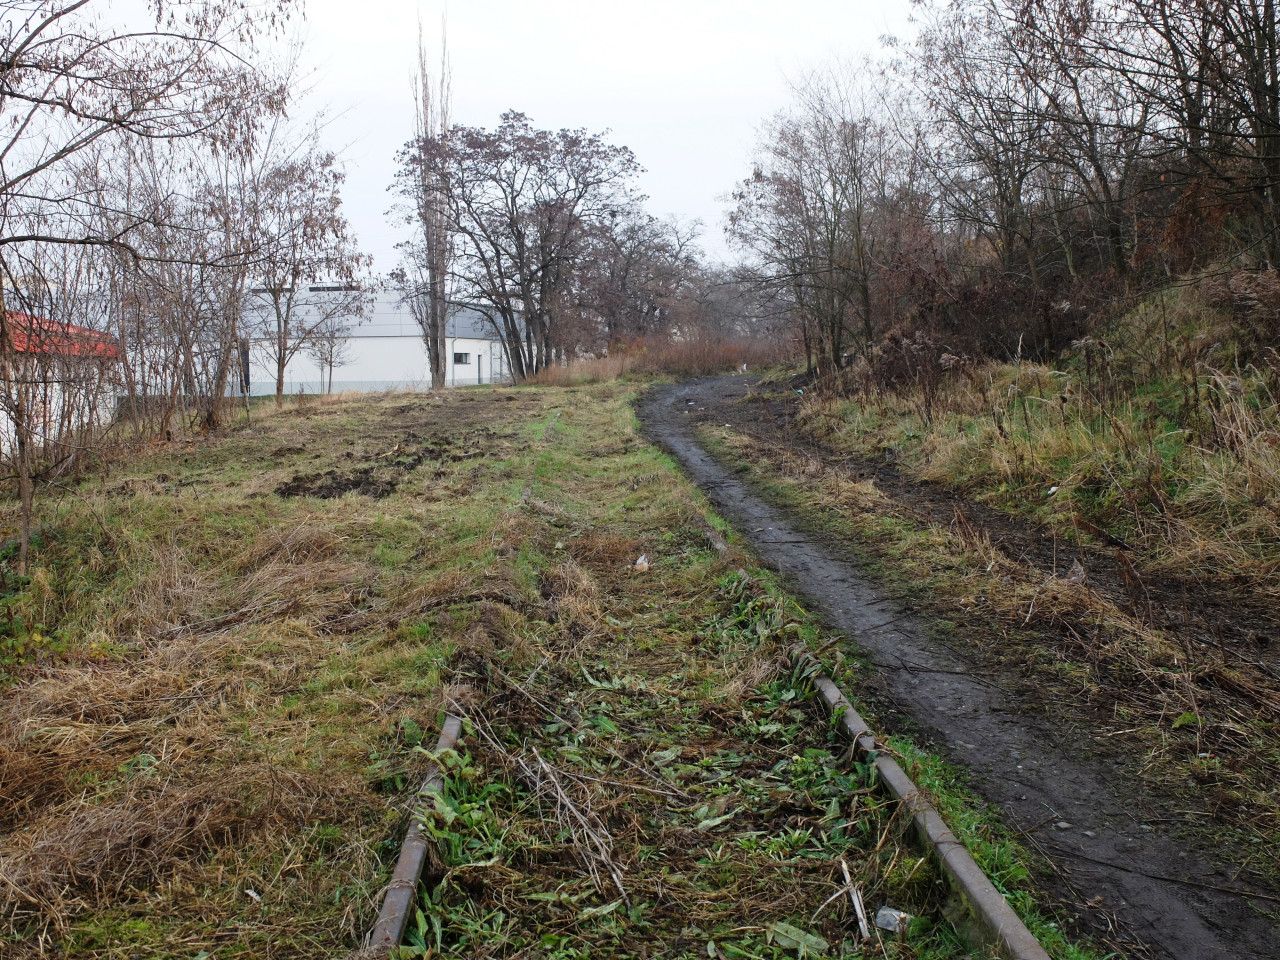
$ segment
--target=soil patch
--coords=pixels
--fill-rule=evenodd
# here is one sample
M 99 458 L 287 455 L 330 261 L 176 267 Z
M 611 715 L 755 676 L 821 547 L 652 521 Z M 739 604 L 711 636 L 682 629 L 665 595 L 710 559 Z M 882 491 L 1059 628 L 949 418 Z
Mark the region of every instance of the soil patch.
M 490 428 L 480 428 L 469 433 L 466 439 L 469 446 L 464 447 L 459 439 L 451 437 L 425 439 L 417 434 L 404 435 L 382 451 L 362 454 L 363 465 L 348 469 L 332 468 L 319 472 L 299 473 L 275 488 L 275 492 L 282 497 L 312 497 L 320 499 L 333 499 L 352 492 L 375 499 L 382 499 L 391 495 L 412 472 L 425 464 L 434 462 L 440 466 L 478 457 L 485 453 L 483 443 L 498 436 Z
M 304 496 L 328 499 L 339 497 L 349 492 L 353 492 L 376 499 L 385 498 L 395 491 L 402 477 L 375 477 L 375 467 L 369 466 L 345 473 L 334 469 L 314 474 L 299 474 L 276 488 L 276 494 L 285 497 L 295 497 Z

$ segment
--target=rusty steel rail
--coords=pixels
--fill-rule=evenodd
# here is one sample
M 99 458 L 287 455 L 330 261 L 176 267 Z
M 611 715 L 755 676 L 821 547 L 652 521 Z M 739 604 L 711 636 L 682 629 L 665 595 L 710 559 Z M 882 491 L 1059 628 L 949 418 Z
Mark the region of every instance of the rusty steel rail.
M 970 940 L 991 946 L 1006 960 L 1050 960 L 1049 955 L 978 865 L 964 845 L 947 826 L 942 817 L 894 758 L 879 750 L 872 730 L 807 647 L 797 646 L 790 651 L 793 664 L 803 669 L 831 715 L 859 755 L 872 758 L 879 778 L 891 795 L 904 804 L 911 813 L 917 833 L 923 843 L 936 857 L 953 891 L 960 899 L 967 914 L 974 920 L 973 929 L 962 931 Z M 722 555 L 728 552 L 728 544 L 708 522 L 705 534 L 710 545 Z
M 918 836 L 936 856 L 951 887 L 960 898 L 966 911 L 976 922 L 976 930 L 967 931 L 969 938 L 991 946 L 1006 960 L 1050 960 L 1048 954 L 974 860 L 965 846 L 948 827 L 934 806 L 914 783 L 896 760 L 879 749 L 870 727 L 826 673 L 821 664 L 807 649 L 797 647 L 792 650 L 792 662 L 805 671 L 827 709 L 858 754 L 872 759 L 880 780 L 890 793 L 910 810 Z
M 366 940 L 366 946 L 360 957 L 385 957 L 401 944 L 416 900 L 417 888 L 422 878 L 429 854 L 429 842 L 419 823 L 418 802 L 414 804 L 409 824 L 391 880 L 386 888 L 379 915 Z M 454 748 L 461 733 L 462 718 L 448 713 L 435 748 L 435 754 Z M 442 791 L 444 778 L 439 765 L 432 761 L 426 778 L 415 795 L 415 802 Z

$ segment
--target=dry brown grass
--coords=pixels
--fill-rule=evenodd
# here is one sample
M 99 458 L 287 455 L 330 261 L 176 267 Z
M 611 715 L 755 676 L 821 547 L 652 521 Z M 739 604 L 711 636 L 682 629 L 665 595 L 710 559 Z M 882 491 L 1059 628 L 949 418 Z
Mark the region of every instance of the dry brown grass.
M 633 359 L 624 354 L 617 354 L 604 357 L 577 359 L 564 364 L 557 364 L 550 366 L 531 378 L 531 382 L 541 385 L 565 387 L 616 380 L 631 372 L 633 368 Z
M 663 340 L 655 338 L 635 341 L 621 346 L 605 357 L 577 359 L 548 367 L 533 378 L 530 382 L 556 386 L 571 386 L 615 380 L 628 375 L 662 375 L 682 377 L 702 376 L 746 368 L 755 370 L 787 362 L 791 357 L 790 345 L 784 342 L 725 338 L 698 337 L 686 340 Z
M 78 911 L 115 902 L 133 888 L 164 882 L 190 860 L 220 849 L 242 845 L 261 833 L 293 833 L 307 824 L 339 817 L 343 804 L 354 799 L 347 784 L 326 775 L 301 775 L 259 762 L 202 771 L 197 780 L 182 780 L 170 766 L 129 781 L 105 803 L 76 798 L 7 837 L 0 858 L 0 912 L 16 919 L 29 912 L 58 927 Z
M 206 751 L 224 710 L 292 689 L 305 679 L 309 666 L 326 655 L 326 645 L 312 630 L 298 623 L 278 625 L 269 630 L 241 629 L 224 633 L 206 633 L 149 644 L 139 657 L 126 661 L 77 660 L 49 667 L 9 694 L 0 710 L 0 780 L 15 816 L 26 818 L 74 789 L 75 778 L 109 774 L 129 758 L 145 753 L 160 755 L 162 745 L 181 744 L 183 753 Z
M 547 570 L 541 577 L 541 592 L 552 616 L 566 634 L 581 643 L 590 643 L 601 636 L 605 617 L 601 587 L 594 577 L 572 560 L 566 559 Z
M 1280 682 L 1248 657 L 1224 657 L 1220 649 L 1190 642 L 1150 623 L 1082 578 L 1049 572 L 1007 555 L 961 514 L 948 526 L 915 511 L 912 504 L 886 496 L 872 481 L 851 481 L 846 471 L 781 445 L 725 429 L 706 430 L 709 443 L 720 445 L 807 514 L 851 537 L 886 564 L 895 586 L 905 586 L 928 610 L 964 625 L 956 634 L 973 639 L 983 655 L 1015 664 L 1019 672 L 1030 671 L 1048 708 L 1103 730 L 1104 737 L 1117 747 L 1124 743 L 1141 758 L 1133 771 L 1171 793 L 1184 792 L 1188 782 L 1196 783 L 1195 802 L 1256 840 L 1250 856 L 1275 847 L 1280 815 L 1272 785 L 1280 766 Z
M 610 580 L 627 575 L 632 565 L 645 550 L 644 541 L 633 535 L 609 530 L 597 529 L 586 531 L 580 536 L 574 538 L 569 548 L 576 562 L 591 570 L 597 576 L 603 576 Z
M 1072 375 L 1031 364 L 991 364 L 967 367 L 942 382 L 928 412 L 916 391 L 880 392 L 851 399 L 812 395 L 802 405 L 801 422 L 808 433 L 837 447 L 871 456 L 891 448 L 905 470 L 918 478 L 993 497 L 1016 512 L 1031 513 L 1068 533 L 1099 527 L 1141 553 L 1150 568 L 1228 581 L 1245 573 L 1280 603 L 1280 407 L 1267 378 L 1260 373 L 1244 379 L 1202 366 L 1195 377 L 1201 411 L 1191 426 L 1178 427 L 1161 410 L 1174 401 L 1124 395 L 1099 398 Z
M 239 957 L 327 956 L 355 939 L 373 908 L 380 876 L 379 846 L 395 829 L 395 784 L 412 782 L 418 758 L 400 732 L 406 722 L 429 731 L 443 702 L 442 651 L 471 644 L 490 652 L 515 643 L 523 593 L 491 555 L 508 558 L 519 549 L 531 520 L 517 507 L 492 512 L 489 502 L 506 492 L 503 477 L 489 477 L 483 460 L 433 459 L 381 501 L 354 495 L 331 501 L 285 500 L 272 493 L 281 481 L 325 462 L 371 460 L 414 443 L 434 452 L 436 436 L 467 427 L 489 453 L 516 449 L 509 406 L 402 397 L 360 397 L 255 413 L 252 427 L 209 444 L 168 443 L 120 475 L 86 483 L 85 496 L 48 505 L 57 534 L 42 550 L 22 610 L 27 623 L 47 624 L 75 641 L 55 653 L 37 650 L 0 695 L 0 955 L 22 941 L 34 957 L 74 955 L 110 958 L 147 955 L 169 941 L 182 956 L 213 950 Z M 507 428 L 505 438 L 478 429 L 489 422 Z M 522 413 L 535 415 L 542 402 L 535 398 Z M 457 488 L 446 505 L 435 493 Z
M 52 929 L 62 929 L 77 912 L 120 896 L 130 887 L 157 883 L 191 859 L 272 831 L 292 831 L 312 817 L 337 815 L 359 785 L 345 775 L 319 778 L 273 763 L 243 740 L 231 718 L 271 710 L 332 652 L 323 633 L 352 608 L 368 572 L 344 556 L 340 538 L 306 523 L 262 532 L 224 564 L 204 569 L 177 549 L 166 555 L 153 576 L 130 593 L 133 655 L 123 658 L 76 657 L 50 664 L 7 693 L 0 710 L 0 779 L 7 833 L 0 838 L 0 914 L 17 922 L 30 913 Z
M 181 633 L 208 632 L 270 621 L 293 620 L 322 631 L 329 622 L 360 607 L 369 571 L 347 557 L 342 538 L 310 518 L 297 525 L 267 529 L 224 565 L 201 576 L 190 570 L 174 570 L 170 582 L 158 578 L 142 585 L 129 604 L 147 621 L 156 624 L 156 635 L 166 637 Z

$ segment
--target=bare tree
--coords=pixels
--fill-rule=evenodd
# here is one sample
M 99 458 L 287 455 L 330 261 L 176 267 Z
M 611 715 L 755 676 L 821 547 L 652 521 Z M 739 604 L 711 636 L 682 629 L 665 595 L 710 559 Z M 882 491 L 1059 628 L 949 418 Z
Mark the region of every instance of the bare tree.
M 1280 265 L 1280 17 L 1273 0 L 1114 0 L 1081 29 L 1082 43 L 1096 62 L 1125 85 L 1130 97 L 1144 103 L 1161 122 L 1153 126 L 1158 144 L 1188 156 L 1228 190 L 1246 192 L 1253 206 L 1256 229 L 1254 243 L 1268 265 Z
M 0 37 L 0 114 L 5 120 L 0 146 L 0 247 L 27 242 L 106 246 L 132 251 L 130 237 L 136 227 L 154 218 L 152 209 L 112 210 L 112 219 L 93 219 L 85 214 L 96 209 L 101 197 L 75 189 L 69 164 L 90 148 L 124 139 L 170 140 L 198 135 L 229 135 L 255 122 L 265 94 L 259 74 L 245 59 L 243 48 L 255 38 L 278 29 L 294 5 L 292 0 L 278 0 L 249 9 L 235 0 L 156 0 L 146 5 L 147 14 L 110 20 L 103 4 L 82 0 L 9 0 L 5 5 L 6 29 Z M 112 230 L 93 229 L 110 222 Z
M 785 290 L 820 376 L 839 371 L 849 348 L 865 354 L 884 323 L 874 292 L 881 264 L 879 216 L 886 208 L 894 179 L 902 170 L 899 140 L 878 109 L 874 74 L 864 65 L 851 72 L 842 69 L 810 78 L 797 89 L 797 106 L 773 119 L 761 140 L 755 171 L 734 193 L 735 206 L 729 219 L 729 232 L 750 255 L 760 283 Z
M 546 131 L 535 128 L 524 114 L 507 112 L 496 129 L 451 127 L 446 138 L 423 153 L 448 203 L 449 225 L 457 241 L 452 277 L 456 285 L 455 297 L 493 318 L 510 369 L 517 380 L 531 376 L 565 354 L 566 345 L 558 336 L 569 327 L 575 308 L 575 275 L 589 249 L 592 232 L 622 217 L 637 201 L 629 187 L 640 169 L 631 151 L 583 130 Z
M 403 260 L 394 277 L 403 301 L 407 304 L 420 329 L 427 352 L 432 390 L 441 389 L 445 385 L 450 272 L 454 261 L 454 241 L 447 190 L 441 167 L 436 162 L 450 126 L 451 78 L 447 53 L 447 42 L 443 27 L 438 77 L 432 79 L 425 43 L 420 27 L 415 82 L 415 136 L 400 153 L 401 171 L 396 182 L 415 236 L 401 246 Z
M 196 275 L 229 251 L 209 241 L 214 228 L 207 210 L 176 198 L 193 196 L 197 190 L 139 190 L 131 175 L 141 168 L 133 163 L 149 152 L 153 173 L 165 166 L 156 155 L 177 153 L 198 138 L 206 154 L 232 155 L 264 116 L 277 108 L 277 94 L 252 61 L 253 43 L 283 26 L 294 0 L 276 0 L 250 9 L 234 0 L 153 0 L 124 12 L 89 0 L 9 0 L 0 41 L 0 361 L 7 418 L 13 433 L 13 458 L 23 512 L 21 557 L 25 563 L 34 482 L 65 466 L 95 435 L 84 404 L 104 377 L 96 363 L 82 363 L 107 322 L 121 322 L 129 308 L 111 297 L 124 291 L 124 276 L 143 277 L 148 269 Z M 180 252 L 146 244 L 179 227 L 167 218 L 176 217 L 199 238 Z M 183 328 L 185 342 L 167 361 L 190 377 L 196 344 Z M 126 345 L 117 342 L 110 362 L 117 364 Z M 204 296 L 199 306 L 206 314 L 216 305 Z
M 87 250 L 66 245 L 26 244 L 10 246 L 9 265 L 16 254 L 27 270 L 22 276 L 4 276 L 5 309 L 2 322 L 6 347 L 0 354 L 0 447 L 17 480 L 20 510 L 19 573 L 26 571 L 36 484 L 71 470 L 94 440 L 95 431 L 108 415 L 120 354 L 116 341 L 101 332 L 101 301 L 95 296 L 97 257 Z
M 287 365 L 317 335 L 338 320 L 363 315 L 367 298 L 359 278 L 369 259 L 358 251 L 343 211 L 340 189 L 343 179 L 335 155 L 306 145 L 280 160 L 268 159 L 254 186 L 251 268 L 261 285 L 249 291 L 246 331 L 274 369 L 276 406 L 282 405 Z
M 1036 255 L 1036 222 L 1030 213 L 1034 202 L 1035 177 L 1046 136 L 1039 94 L 1033 81 L 1007 61 L 998 18 L 982 4 L 942 6 L 925 25 L 913 54 L 909 79 L 917 83 L 928 110 L 937 120 L 933 142 L 935 188 L 952 226 L 966 231 L 988 248 L 1006 274 L 1024 279 L 1035 289 L 1039 280 L 1039 265 Z
M 350 341 L 351 327 L 347 318 L 343 316 L 332 316 L 315 328 L 305 347 L 307 353 L 317 364 L 321 371 L 323 387 L 326 394 L 332 393 L 334 369 L 348 364 L 351 359 Z
M 573 302 L 581 308 L 579 341 L 591 352 L 601 352 L 632 340 L 652 337 L 667 338 L 679 332 L 676 328 L 689 317 L 684 309 L 700 266 L 696 242 L 700 225 L 659 219 L 635 207 L 593 230 L 589 239 L 590 249 L 577 278 L 578 291 Z

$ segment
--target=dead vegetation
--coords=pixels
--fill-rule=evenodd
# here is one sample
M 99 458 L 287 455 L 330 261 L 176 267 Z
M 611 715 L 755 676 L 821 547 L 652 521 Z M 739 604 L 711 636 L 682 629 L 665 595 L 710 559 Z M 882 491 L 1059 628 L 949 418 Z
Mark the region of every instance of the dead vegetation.
M 64 809 L 49 810 L 31 826 L 8 835 L 0 862 L 0 883 L 8 892 L 7 905 L 19 923 L 26 912 L 53 922 L 52 933 L 66 926 L 67 919 L 86 909 L 114 904 L 129 891 L 167 882 L 186 862 L 223 849 L 244 844 L 263 834 L 294 833 L 310 823 L 334 819 L 344 803 L 354 800 L 342 787 L 317 775 L 305 776 L 260 763 L 206 771 L 201 779 L 188 782 L 173 779 L 172 765 L 159 758 L 145 761 L 146 775 L 132 779 L 110 799 L 88 806 L 75 799 Z
M 449 428 L 469 426 L 467 443 L 429 438 L 441 425 L 438 402 L 363 398 L 308 405 L 306 417 L 289 407 L 211 447 L 176 443 L 117 477 L 87 480 L 76 500 L 52 505 L 30 585 L 8 601 L 12 629 L 25 629 L 26 662 L 17 666 L 0 703 L 0 920 L 0 954 L 20 949 L 38 956 L 126 956 L 181 940 L 193 954 L 222 943 L 220 929 L 236 929 L 235 956 L 329 955 L 356 936 L 380 884 L 380 851 L 392 831 L 389 802 L 412 775 L 417 730 L 428 728 L 445 696 L 438 668 L 446 648 L 475 633 L 453 612 L 504 599 L 517 604 L 519 591 L 500 570 L 484 573 L 495 489 L 446 511 L 428 494 L 431 485 L 450 491 L 481 450 L 497 456 L 520 443 L 505 423 L 501 439 L 484 422 L 497 408 L 468 406 Z M 329 502 L 318 496 L 282 500 L 267 491 L 317 457 L 339 461 L 356 438 L 375 457 L 380 444 L 407 489 L 377 502 L 354 494 Z M 402 462 L 405 436 L 419 437 L 416 466 Z M 124 919 L 142 903 L 148 919 L 142 925 Z
M 319 775 L 251 742 L 281 704 L 304 687 L 313 670 L 332 655 L 330 634 L 358 602 L 368 570 L 344 557 L 342 540 L 306 522 L 265 531 L 225 564 L 203 569 L 171 557 L 125 598 L 137 630 L 116 656 L 76 656 L 46 665 L 8 693 L 0 710 L 0 778 L 7 803 L 0 848 L 0 911 L 41 942 L 53 946 L 83 912 L 127 902 L 129 892 L 161 886 L 223 850 L 290 842 L 315 823 L 352 821 L 348 807 L 368 794 L 357 770 Z
M 860 479 L 845 467 L 781 443 L 723 428 L 708 428 L 702 433 L 708 444 L 746 466 L 752 479 L 793 506 L 815 526 L 851 540 L 882 564 L 887 584 L 905 592 L 910 602 L 933 613 L 951 633 L 969 637 L 980 657 L 1005 662 L 1052 715 L 1099 732 L 1100 744 L 1129 753 L 1126 769 L 1154 785 L 1158 796 L 1177 797 L 1191 829 L 1214 832 L 1238 854 L 1241 870 L 1265 881 L 1272 877 L 1280 816 L 1271 787 L 1280 773 L 1280 676 L 1259 660 L 1153 622 L 1121 595 L 1093 582 L 1081 561 L 1047 569 L 1005 550 L 957 507 L 949 523 L 920 510 L 903 496 L 885 494 L 874 478 Z
M 538 944 L 556 956 L 633 955 L 657 940 L 676 951 L 782 956 L 801 944 L 828 956 L 848 955 L 859 935 L 850 931 L 848 887 L 854 883 L 873 903 L 888 898 L 930 915 L 937 904 L 937 877 L 922 857 L 907 850 L 904 818 L 855 772 L 842 772 L 839 752 L 779 653 L 786 621 L 766 598 L 738 625 L 732 612 L 737 583 L 707 596 L 705 577 L 722 577 L 720 563 L 694 573 L 693 582 L 672 582 L 688 561 L 676 560 L 659 584 L 642 582 L 626 562 L 636 543 L 597 532 L 576 561 L 554 562 L 540 579 L 549 619 L 524 646 L 475 647 L 460 667 L 477 699 L 456 706 L 471 723 L 466 753 L 452 760 L 446 793 L 426 820 L 444 855 L 444 878 L 432 893 L 436 925 L 415 931 L 411 941 L 444 956 L 517 957 Z M 584 610 L 601 613 L 589 644 L 579 631 Z M 662 635 L 652 643 L 618 628 L 619 620 Z M 843 881 L 837 865 L 840 850 L 858 879 Z M 684 624 L 702 612 L 713 617 L 694 630 Z M 922 925 L 919 942 L 947 935 Z
M 889 957 L 964 953 L 939 911 L 941 893 L 934 867 L 909 843 L 907 818 L 875 788 L 867 769 L 849 765 L 800 678 L 786 666 L 785 650 L 816 631 L 787 601 L 734 572 L 742 556 L 720 557 L 708 544 L 704 509 L 650 449 L 625 440 L 602 452 L 595 429 L 582 436 L 583 419 L 603 416 L 598 412 L 548 420 L 539 449 L 544 466 L 499 523 L 498 555 L 514 558 L 523 603 L 501 593 L 476 596 L 471 631 L 460 643 L 451 676 L 466 693 L 453 704 L 469 725 L 460 752 L 445 757 L 446 789 L 423 816 L 442 856 L 428 906 L 408 937 L 412 955 L 475 957 L 643 956 L 657 942 L 674 955 L 731 957 L 858 956 L 868 949 Z M 868 945 L 854 919 L 853 892 L 872 904 L 902 905 L 920 916 L 909 937 L 899 940 L 873 931 Z M 616 427 L 625 439 L 635 428 L 626 421 Z
M 1245 586 L 1271 607 L 1280 604 L 1280 463 L 1280 355 L 1253 343 L 1201 283 L 1154 294 L 1104 330 L 1076 342 L 1055 364 L 986 361 L 947 354 L 935 343 L 898 365 L 861 363 L 847 371 L 840 389 L 825 394 L 809 392 L 798 405 L 797 425 L 805 435 L 836 451 L 875 459 L 886 455 L 913 477 L 947 486 L 1049 525 L 1065 538 L 1119 548 L 1154 575 Z
M 547 366 L 530 380 L 535 383 L 556 386 L 571 386 L 610 381 L 629 376 L 671 376 L 682 377 L 703 376 L 748 368 L 755 370 L 783 363 L 791 359 L 792 353 L 788 342 L 768 338 L 740 339 L 710 336 L 698 336 L 690 340 L 642 339 L 619 345 L 606 356 L 572 360 L 562 365 Z
M 529 948 L 565 958 L 635 952 L 653 941 L 779 958 L 806 949 L 853 955 L 846 865 L 868 904 L 890 901 L 923 917 L 906 942 L 883 942 L 890 957 L 928 946 L 943 958 L 959 950 L 938 910 L 937 876 L 907 842 L 902 820 L 860 769 L 847 766 L 780 652 L 808 627 L 779 597 L 746 586 L 707 544 L 704 506 L 654 449 L 638 441 L 625 394 L 607 384 L 587 392 L 522 391 L 518 409 L 481 393 L 444 401 L 371 398 L 288 407 L 208 449 L 182 444 L 102 481 L 46 518 L 57 532 L 34 554 L 41 571 L 17 607 L 50 640 L 17 668 L 0 705 L 0 782 L 8 814 L 0 827 L 0 951 L 38 958 L 197 955 L 252 957 L 341 956 L 367 929 L 440 708 L 447 704 L 470 719 L 464 754 L 444 758 L 450 782 L 443 805 L 427 817 L 448 877 L 411 937 L 453 956 L 513 956 Z M 461 434 L 484 428 L 484 457 L 424 458 L 386 498 L 277 495 L 280 483 L 359 448 L 370 459 L 444 423 Z

